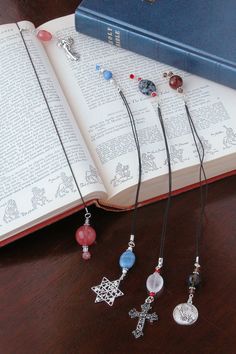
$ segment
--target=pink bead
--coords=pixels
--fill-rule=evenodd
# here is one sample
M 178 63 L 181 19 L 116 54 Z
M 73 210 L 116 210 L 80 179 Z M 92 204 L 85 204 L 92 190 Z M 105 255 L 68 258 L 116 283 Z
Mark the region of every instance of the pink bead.
M 92 257 L 91 256 L 90 252 L 87 251 L 82 253 L 82 257 L 84 260 L 88 260 Z
M 49 32 L 45 30 L 39 30 L 37 34 L 37 38 L 42 41 L 50 41 L 52 38 L 52 34 Z
M 96 233 L 94 229 L 91 226 L 87 225 L 83 225 L 77 229 L 76 234 L 75 236 L 78 243 L 82 246 L 89 246 L 94 243 L 94 242 L 96 238 Z

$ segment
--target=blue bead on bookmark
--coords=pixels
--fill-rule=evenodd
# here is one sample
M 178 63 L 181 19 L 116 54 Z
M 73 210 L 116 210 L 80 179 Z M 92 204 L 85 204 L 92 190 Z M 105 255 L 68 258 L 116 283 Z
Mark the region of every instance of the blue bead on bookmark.
M 135 233 L 137 218 L 137 210 L 141 180 L 142 169 L 141 158 L 140 146 L 135 121 L 132 113 L 128 103 L 124 94 L 113 77 L 113 73 L 109 70 L 104 70 L 98 63 L 96 66 L 96 71 L 102 76 L 104 80 L 112 84 L 115 88 L 119 94 L 123 102 L 128 116 L 133 137 L 137 152 L 138 173 L 137 186 L 135 195 L 134 200 L 134 208 L 132 218 L 131 228 L 131 232 L 130 240 L 128 244 L 128 248 L 122 253 L 119 260 L 119 264 L 122 271 L 121 275 L 117 280 L 111 281 L 104 276 L 100 284 L 91 288 L 97 295 L 95 303 L 106 302 L 110 306 L 112 306 L 116 298 L 125 295 L 119 288 L 121 282 L 126 276 L 128 272 L 134 265 L 136 257 L 133 251 L 135 245 L 134 241 L 135 237 Z
M 135 236 L 131 235 L 128 249 L 120 255 L 119 264 L 122 270 L 122 274 L 121 274 L 120 278 L 116 279 L 117 280 L 111 281 L 105 277 L 103 277 L 101 283 L 98 285 L 91 288 L 96 294 L 97 296 L 94 303 L 105 302 L 110 306 L 112 306 L 116 298 L 124 295 L 124 294 L 119 288 L 121 282 L 125 277 L 126 276 L 128 271 L 133 267 L 136 258 L 134 252 L 133 254 L 133 249 L 135 246 L 133 239 L 134 241 L 134 237 Z

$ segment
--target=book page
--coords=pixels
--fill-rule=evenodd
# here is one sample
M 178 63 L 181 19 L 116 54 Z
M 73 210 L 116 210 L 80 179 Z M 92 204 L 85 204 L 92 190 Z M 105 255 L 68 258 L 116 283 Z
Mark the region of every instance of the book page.
M 38 222 L 71 207 L 82 203 L 60 142 L 44 98 L 28 55 L 16 24 L 0 26 L 0 71 L 1 75 L 0 86 L 0 113 L 1 118 L 0 137 L 0 241 L 11 234 Z M 33 34 L 24 31 L 23 34 L 55 121 L 82 194 L 88 200 L 106 195 L 103 185 L 77 126 L 74 122 L 70 110 L 62 96 L 62 92 L 57 84 L 43 48 Z M 19 23 L 20 28 L 34 29 L 32 24 L 28 22 Z
M 73 112 L 82 131 L 111 198 L 123 190 L 135 185 L 138 178 L 138 163 L 136 149 L 127 113 L 116 88 L 100 76 L 95 69 L 97 63 L 105 69 L 111 70 L 116 81 L 123 91 L 128 101 L 136 123 L 141 149 L 143 174 L 142 181 L 152 180 L 158 176 L 163 176 L 168 174 L 166 152 L 164 142 L 157 111 L 157 101 L 159 99 L 169 144 L 173 172 L 183 171 L 191 166 L 195 167 L 192 183 L 198 182 L 199 177 L 198 172 L 199 160 L 190 129 L 182 96 L 170 88 L 163 77 L 163 73 L 170 70 L 183 77 L 187 102 L 197 130 L 205 148 L 205 162 L 217 161 L 224 156 L 232 156 L 236 151 L 236 109 L 234 103 L 236 96 L 235 91 L 231 89 L 167 66 L 163 64 L 75 32 L 74 25 L 74 14 L 63 18 L 52 21 L 42 26 L 55 34 L 59 38 L 65 38 L 71 36 L 74 40 L 73 50 L 81 55 L 80 62 L 69 62 L 62 51 L 51 44 L 46 45 L 46 50 L 54 67 Z M 139 92 L 137 81 L 129 79 L 131 72 L 140 78 L 152 80 L 157 85 L 158 98 L 146 97 Z M 227 171 L 228 168 L 235 169 L 236 163 L 224 168 L 218 163 L 215 169 L 209 170 L 208 178 Z M 166 186 L 163 192 L 167 192 L 168 186 L 166 181 Z M 156 196 L 160 192 L 156 186 Z M 145 197 L 141 191 L 141 200 Z M 173 188 L 177 187 L 174 180 Z M 134 199 L 134 193 L 130 200 Z

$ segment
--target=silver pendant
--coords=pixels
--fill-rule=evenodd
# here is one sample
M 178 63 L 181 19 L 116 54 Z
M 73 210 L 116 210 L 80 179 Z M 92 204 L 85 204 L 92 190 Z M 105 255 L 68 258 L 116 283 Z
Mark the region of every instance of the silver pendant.
M 187 303 L 183 303 L 176 306 L 173 312 L 173 317 L 176 323 L 180 324 L 181 325 L 191 325 L 197 321 L 198 317 L 198 311 L 197 309 L 192 303 L 188 302 Z
M 152 308 L 151 305 L 151 301 L 148 300 L 151 298 L 148 298 L 144 301 L 146 302 L 142 305 L 141 306 L 142 311 L 140 312 L 138 312 L 134 307 L 133 309 L 129 311 L 129 316 L 132 318 L 139 318 L 136 328 L 132 333 L 136 339 L 144 335 L 143 330 L 146 320 L 147 320 L 151 323 L 158 320 L 158 316 L 155 312 L 151 314 L 148 314 L 148 311 Z
M 57 45 L 59 47 L 63 49 L 64 49 L 65 52 L 67 57 L 71 60 L 76 61 L 78 61 L 80 57 L 79 55 L 73 52 L 71 48 L 74 42 L 73 38 L 71 37 L 70 37 L 66 39 L 62 39 L 58 40 Z
M 121 279 L 116 279 L 118 280 L 111 281 L 105 277 L 103 277 L 102 282 L 98 285 L 91 288 L 93 292 L 97 294 L 96 300 L 95 298 L 95 303 L 98 303 L 103 301 L 107 303 L 110 306 L 112 306 L 116 298 L 124 295 L 124 294 L 119 288 L 120 283 Z

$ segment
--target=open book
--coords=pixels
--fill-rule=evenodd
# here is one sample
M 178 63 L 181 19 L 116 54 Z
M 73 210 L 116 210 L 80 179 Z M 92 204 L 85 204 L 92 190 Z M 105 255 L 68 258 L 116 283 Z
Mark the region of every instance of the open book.
M 114 87 L 100 77 L 95 69 L 96 63 L 111 71 L 125 94 L 134 116 L 141 146 L 142 166 L 142 183 L 139 201 L 139 205 L 161 198 L 168 192 L 168 172 L 165 148 L 157 113 L 156 98 L 146 98 L 139 93 L 136 83 L 129 79 L 129 74 L 133 73 L 143 78 L 150 79 L 156 83 L 159 91 L 159 97 L 169 143 L 173 173 L 173 189 L 176 193 L 192 187 L 199 182 L 199 160 L 190 131 L 182 98 L 170 89 L 162 77 L 163 72 L 170 69 L 165 65 L 77 33 L 74 28 L 74 14 L 45 23 L 41 28 L 49 31 L 58 38 L 72 37 L 75 42 L 72 50 L 80 54 L 80 61 L 70 61 L 60 47 L 53 41 L 42 44 L 31 32 L 24 31 L 24 37 L 29 50 L 76 179 L 84 199 L 88 204 L 96 202 L 102 206 L 116 210 L 133 208 L 138 176 L 138 165 L 137 154 L 131 128 L 125 107 Z M 64 153 L 18 29 L 17 24 L 0 25 L 0 110 L 1 114 L 0 145 L 0 240 L 2 245 L 64 215 L 84 207 L 73 179 Z M 209 180 L 222 177 L 236 172 L 236 124 L 235 91 L 189 74 L 178 71 L 184 78 L 187 100 L 194 121 L 205 148 L 205 169 Z M 25 21 L 19 23 L 20 28 L 34 30 L 34 24 Z

